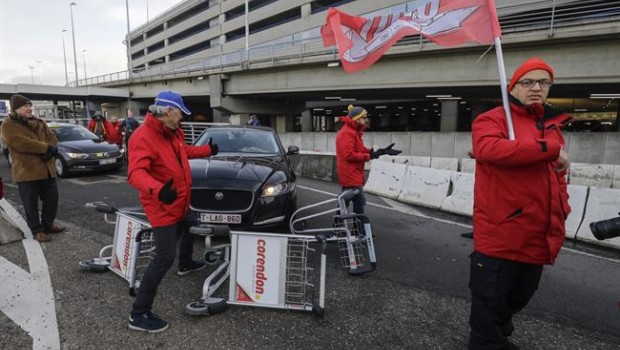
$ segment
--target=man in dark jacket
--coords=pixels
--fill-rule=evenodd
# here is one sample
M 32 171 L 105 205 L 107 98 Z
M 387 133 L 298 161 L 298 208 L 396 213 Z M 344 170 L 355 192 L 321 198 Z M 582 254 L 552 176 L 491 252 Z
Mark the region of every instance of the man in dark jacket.
M 362 137 L 369 121 L 368 113 L 363 107 L 350 105 L 347 116 L 342 116 L 339 120 L 343 125 L 336 137 L 336 149 L 338 180 L 343 192 L 350 189 L 359 191 L 357 195 L 352 198 L 353 206 L 353 212 L 357 214 L 363 214 L 366 201 L 363 190 L 364 180 L 364 163 L 385 154 L 392 155 L 396 155 L 401 153 L 401 151 L 393 149 L 394 143 L 385 148 L 376 150 L 366 148 L 363 143 Z
M 112 142 L 111 140 L 114 136 L 114 131 L 112 126 L 106 119 L 100 111 L 96 111 L 89 122 L 87 128 L 92 132 L 98 137 L 100 141 L 105 141 Z
M 54 225 L 58 204 L 58 192 L 56 180 L 55 158 L 58 154 L 57 143 L 57 138 L 44 121 L 35 117 L 33 113 L 31 101 L 25 96 L 17 94 L 10 97 L 11 111 L 10 116 L 1 125 L 3 140 L 8 147 L 11 155 L 13 180 L 17 183 L 19 192 L 24 208 L 26 216 L 26 221 L 35 239 L 40 242 L 46 242 L 52 239 L 49 235 L 64 232 L 65 228 Z M 42 203 L 41 217 L 39 217 L 39 198 Z
M 125 156 L 128 161 L 129 158 L 129 146 L 128 148 L 129 141 L 133 133 L 137 130 L 140 125 L 140 123 L 135 119 L 131 110 L 127 110 L 127 118 L 120 122 L 118 128 L 118 132 L 121 134 L 122 142 L 125 146 L 126 151 Z
M 571 119 L 568 115 L 545 103 L 554 77 L 554 69 L 541 59 L 531 58 L 516 69 L 510 81 L 510 107 L 515 133 L 515 141 L 509 140 L 504 109 L 499 107 L 479 115 L 474 121 L 472 127 L 473 156 L 476 160 L 473 225 L 474 231 L 474 251 L 470 257 L 470 276 L 471 304 L 469 349 L 513 349 L 518 348 L 508 340 L 514 329 L 511 317 L 526 306 L 538 287 L 544 264 L 553 264 L 562 246 L 565 236 L 565 220 L 570 213 L 566 180 L 566 175 L 570 162 L 564 148 L 565 142 L 560 128 Z
M 129 320 L 129 328 L 153 333 L 164 331 L 169 324 L 151 312 L 152 306 L 158 286 L 168 269 L 173 265 L 178 241 L 180 240 L 178 275 L 182 275 L 205 268 L 206 264 L 192 261 L 192 242 L 183 226 L 185 217 L 189 209 L 191 188 L 191 174 L 188 158 L 208 157 L 217 154 L 218 148 L 216 143 L 197 147 L 185 145 L 184 136 L 179 126 L 183 112 L 189 116 L 190 112 L 186 107 L 180 94 L 172 91 L 162 91 L 157 95 L 154 105 L 150 106 L 143 125 L 134 134 L 130 140 L 129 147 L 132 153 L 128 168 L 128 182 L 139 191 L 139 197 L 152 228 L 156 247 L 156 255 L 147 268 L 141 281 Z

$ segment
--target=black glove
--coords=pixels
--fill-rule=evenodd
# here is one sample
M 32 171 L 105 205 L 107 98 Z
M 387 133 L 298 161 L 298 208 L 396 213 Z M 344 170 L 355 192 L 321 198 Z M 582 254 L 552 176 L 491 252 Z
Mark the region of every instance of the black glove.
M 173 179 L 171 179 L 166 183 L 164 184 L 160 190 L 158 197 L 160 201 L 166 204 L 171 204 L 177 197 L 177 191 L 171 188 L 173 183 Z
M 384 150 L 383 149 L 379 149 L 375 151 L 373 150 L 375 149 L 371 149 L 370 152 L 370 159 L 376 159 L 380 157 L 380 156 L 385 154 Z
M 212 142 L 212 138 L 210 138 L 208 144 L 210 146 L 211 150 L 211 156 L 216 155 L 218 154 L 219 149 L 218 145 Z
M 57 146 L 56 146 L 49 144 L 47 150 L 47 154 L 51 155 L 52 156 L 58 156 L 58 150 Z
M 383 154 L 394 156 L 399 154 L 403 152 L 400 150 L 395 149 L 391 148 L 396 144 L 393 143 L 383 149 Z

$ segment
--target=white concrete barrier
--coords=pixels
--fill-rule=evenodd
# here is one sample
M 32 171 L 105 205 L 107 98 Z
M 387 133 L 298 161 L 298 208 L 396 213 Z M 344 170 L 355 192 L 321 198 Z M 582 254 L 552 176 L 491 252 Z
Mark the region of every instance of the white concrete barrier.
M 569 196 L 569 204 L 571 208 L 571 212 L 568 217 L 565 223 L 566 233 L 566 237 L 573 238 L 577 235 L 578 230 L 583 220 L 588 192 L 588 187 L 575 185 L 568 185 L 567 189 Z
M 620 188 L 620 165 L 616 165 L 614 166 L 612 183 L 612 188 Z
M 407 166 L 402 190 L 397 200 L 409 203 L 434 208 L 440 208 L 443 201 L 447 196 L 449 188 L 451 171 L 413 166 Z
M 467 158 L 460 158 L 459 160 L 460 164 L 459 171 L 465 173 L 469 173 L 474 174 L 475 172 L 476 165 L 476 161 L 475 159 Z
M 458 158 L 451 158 L 435 157 L 431 157 L 431 162 L 430 167 L 436 169 L 446 170 L 451 171 L 457 171 L 458 169 Z
M 427 168 L 431 167 L 431 157 L 415 156 L 392 156 L 384 155 L 379 158 L 379 160 L 388 162 L 405 164 L 410 165 L 423 167 L 427 167 Z
M 590 223 L 618 217 L 618 212 L 620 212 L 620 189 L 590 187 L 586 206 L 584 219 L 578 231 L 577 239 L 581 240 L 594 242 L 599 245 L 603 245 L 620 248 L 620 237 L 615 238 L 602 241 L 598 241 L 591 232 L 590 227 Z
M 570 165 L 569 178 L 569 184 L 593 187 L 598 187 L 611 188 L 614 168 L 614 165 L 604 164 L 596 164 L 574 163 Z
M 473 215 L 473 198 L 474 182 L 475 178 L 474 174 L 455 172 L 451 172 L 451 193 L 443 201 L 440 208 L 441 210 L 462 215 L 471 216 Z
M 371 168 L 369 176 L 363 190 L 368 192 L 395 199 L 398 197 L 402 190 L 405 173 L 407 166 L 403 164 L 385 162 L 374 160 L 371 162 Z

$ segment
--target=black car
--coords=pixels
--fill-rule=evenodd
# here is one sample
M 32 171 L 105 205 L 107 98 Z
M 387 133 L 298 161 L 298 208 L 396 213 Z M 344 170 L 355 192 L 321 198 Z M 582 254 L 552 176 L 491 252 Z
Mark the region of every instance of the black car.
M 116 144 L 111 144 L 107 142 L 100 142 L 98 137 L 83 126 L 73 124 L 52 122 L 47 125 L 54 132 L 58 139 L 58 147 L 59 155 L 55 163 L 58 176 L 65 177 L 71 172 L 83 172 L 113 170 L 119 169 L 123 163 L 124 150 L 120 149 Z
M 209 223 L 224 223 L 235 229 L 254 229 L 287 225 L 291 214 L 296 210 L 296 177 L 291 166 L 288 156 L 300 153 L 297 146 L 291 146 L 285 151 L 277 134 L 272 128 L 240 126 L 210 127 L 200 136 L 194 145 L 205 145 L 211 140 L 219 146 L 219 153 L 209 159 L 191 159 L 190 164 L 192 176 L 191 213 L 198 222 Z

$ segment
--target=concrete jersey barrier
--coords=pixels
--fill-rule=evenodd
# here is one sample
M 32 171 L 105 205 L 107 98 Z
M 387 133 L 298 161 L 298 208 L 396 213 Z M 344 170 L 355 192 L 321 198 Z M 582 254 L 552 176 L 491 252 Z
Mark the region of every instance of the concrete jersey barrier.
M 575 238 L 576 235 L 583 220 L 589 188 L 584 186 L 574 185 L 568 185 L 567 189 L 569 197 L 569 204 L 571 208 L 571 212 L 568 217 L 565 223 L 566 237 L 571 238 Z
M 618 217 L 618 213 L 620 210 L 620 189 L 590 187 L 585 210 L 585 216 L 576 236 L 577 239 L 596 243 L 600 245 L 609 246 L 616 248 L 620 248 L 620 237 L 602 241 L 598 241 L 591 232 L 590 227 L 590 223 L 614 218 Z
M 451 179 L 450 177 L 452 191 L 443 201 L 441 204 L 440 210 L 457 214 L 469 216 L 473 216 L 473 198 L 475 175 L 467 173 L 451 172 Z
M 450 184 L 451 171 L 413 166 L 407 166 L 402 190 L 398 198 L 398 200 L 408 203 L 439 209 L 442 203 L 447 196 Z
M 390 198 L 395 199 L 399 196 L 403 188 L 405 173 L 407 166 L 399 163 L 392 163 L 376 160 L 371 161 L 371 170 L 367 181 L 364 187 L 365 191 Z

